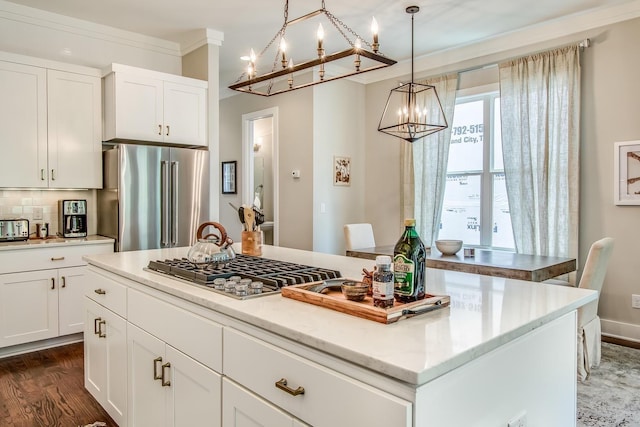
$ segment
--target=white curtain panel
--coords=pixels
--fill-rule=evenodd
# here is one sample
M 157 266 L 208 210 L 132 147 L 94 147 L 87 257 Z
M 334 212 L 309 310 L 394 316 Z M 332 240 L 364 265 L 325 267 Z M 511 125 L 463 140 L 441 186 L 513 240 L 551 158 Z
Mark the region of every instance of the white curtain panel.
M 448 125 L 447 129 L 430 135 L 412 144 L 403 143 L 401 160 L 402 176 L 404 218 L 416 218 L 416 229 L 426 246 L 432 246 L 436 238 L 440 221 L 446 180 L 447 164 L 451 133 L 451 125 L 453 121 L 458 77 L 457 73 L 427 80 L 420 83 L 434 86 L 440 100 Z
M 572 257 L 577 257 L 578 245 L 579 136 L 580 94 L 580 77 L 579 46 L 571 46 L 503 63 L 499 65 L 501 106 L 502 138 L 507 193 L 517 252 L 529 254 Z

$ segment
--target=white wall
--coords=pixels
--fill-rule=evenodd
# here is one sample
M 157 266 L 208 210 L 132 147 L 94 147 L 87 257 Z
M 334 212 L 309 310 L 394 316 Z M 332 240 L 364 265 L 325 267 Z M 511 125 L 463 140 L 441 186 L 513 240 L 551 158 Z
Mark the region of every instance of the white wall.
M 364 201 L 367 196 L 367 187 L 365 171 L 367 169 L 365 140 L 363 132 L 365 117 L 365 91 L 363 85 L 346 80 L 339 80 L 334 82 L 314 87 L 313 106 L 313 157 L 314 161 L 313 184 L 313 251 L 344 254 L 345 250 L 343 234 L 343 224 L 363 222 L 367 216 Z M 349 157 L 351 161 L 351 186 L 334 186 L 333 181 L 333 156 Z

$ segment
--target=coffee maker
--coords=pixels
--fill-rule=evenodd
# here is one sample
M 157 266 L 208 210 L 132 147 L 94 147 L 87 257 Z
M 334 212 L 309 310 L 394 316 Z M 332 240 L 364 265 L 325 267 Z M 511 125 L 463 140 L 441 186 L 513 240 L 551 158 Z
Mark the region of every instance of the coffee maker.
M 58 232 L 63 238 L 72 237 L 87 237 L 87 204 L 86 200 L 58 200 L 59 223 Z

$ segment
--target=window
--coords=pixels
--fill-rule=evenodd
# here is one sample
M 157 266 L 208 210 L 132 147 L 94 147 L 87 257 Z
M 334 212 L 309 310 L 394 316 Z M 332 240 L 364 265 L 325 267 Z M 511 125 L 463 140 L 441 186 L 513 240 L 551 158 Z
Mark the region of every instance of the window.
M 461 239 L 468 245 L 507 249 L 514 249 L 514 243 L 504 176 L 500 124 L 500 99 L 497 90 L 469 96 L 458 96 L 452 125 L 443 208 L 438 236 L 439 239 Z

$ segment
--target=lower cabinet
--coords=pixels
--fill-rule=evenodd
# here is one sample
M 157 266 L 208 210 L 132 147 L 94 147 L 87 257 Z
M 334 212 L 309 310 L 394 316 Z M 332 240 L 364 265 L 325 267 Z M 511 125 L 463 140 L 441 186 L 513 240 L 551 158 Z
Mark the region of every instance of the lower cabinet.
M 224 377 L 222 390 L 223 400 L 223 406 L 222 423 L 223 427 L 301 427 L 306 425 L 280 409 L 228 379 Z
M 129 382 L 128 425 L 142 427 L 152 426 L 156 427 L 205 426 L 219 426 L 221 417 L 221 376 L 211 369 L 193 359 L 161 340 L 130 323 L 127 328 L 128 342 L 128 370 Z
M 83 283 L 86 267 L 70 267 L 68 268 L 52 269 L 0 275 L 0 347 L 15 345 L 74 333 L 82 332 L 84 315 L 82 307 Z
M 117 423 L 121 427 L 126 426 L 127 389 L 127 327 L 126 320 L 108 309 L 90 299 L 85 297 L 84 367 L 85 371 L 85 387 Z

